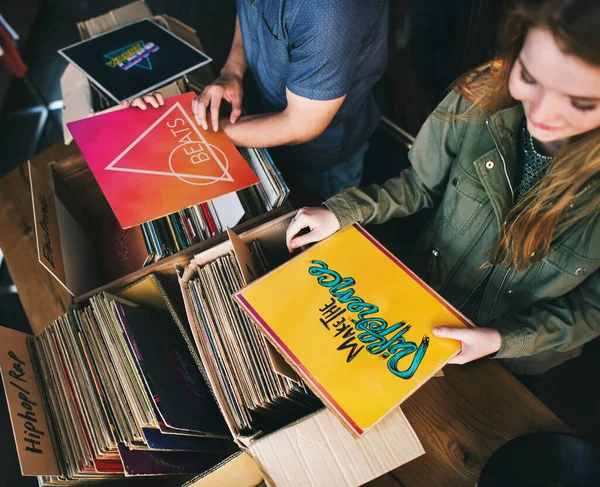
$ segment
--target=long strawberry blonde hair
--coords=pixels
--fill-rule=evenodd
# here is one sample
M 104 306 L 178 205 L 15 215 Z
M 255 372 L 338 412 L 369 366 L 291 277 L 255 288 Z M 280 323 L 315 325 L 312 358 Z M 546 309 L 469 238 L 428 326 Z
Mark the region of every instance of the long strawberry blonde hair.
M 522 200 L 515 205 L 507 217 L 499 241 L 491 250 L 490 262 L 520 269 L 525 268 L 545 257 L 549 253 L 553 241 L 578 222 L 590 218 L 596 218 L 600 209 L 600 192 L 594 183 L 600 178 L 600 127 L 568 140 L 553 160 L 545 176 Z M 508 88 L 509 76 L 523 46 L 526 35 L 533 26 L 550 30 L 563 52 L 576 56 L 590 64 L 600 66 L 600 5 L 597 0 L 520 0 L 514 9 L 509 12 L 501 37 L 497 57 L 490 63 L 464 75 L 456 83 L 454 88 L 473 105 L 458 118 L 466 119 L 483 116 L 487 116 L 517 103 L 511 96 Z

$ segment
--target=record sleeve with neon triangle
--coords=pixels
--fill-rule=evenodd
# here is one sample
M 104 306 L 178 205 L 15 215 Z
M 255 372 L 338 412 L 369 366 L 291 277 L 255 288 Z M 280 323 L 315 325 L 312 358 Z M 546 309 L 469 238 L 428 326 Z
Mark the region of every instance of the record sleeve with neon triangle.
M 191 108 L 194 92 L 167 99 L 162 107 L 157 109 L 149 107 L 145 110 L 128 108 L 69 123 L 68 127 L 121 226 L 125 229 L 250 186 L 260 181 L 237 149 L 223 131 L 204 130 L 196 124 Z
M 59 50 L 59 54 L 81 71 L 97 87 L 117 103 L 148 93 L 174 80 L 211 62 L 211 58 L 151 19 L 144 19 L 92 37 Z

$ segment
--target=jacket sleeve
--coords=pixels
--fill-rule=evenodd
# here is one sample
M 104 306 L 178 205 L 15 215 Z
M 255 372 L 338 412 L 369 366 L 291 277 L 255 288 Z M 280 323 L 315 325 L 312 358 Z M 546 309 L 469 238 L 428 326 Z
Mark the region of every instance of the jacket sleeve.
M 551 349 L 562 352 L 566 352 L 578 347 L 600 335 L 600 271 L 597 271 L 582 283 L 564 296 L 536 304 L 526 312 L 523 312 L 506 317 L 487 326 L 497 329 L 502 337 L 502 346 L 494 358 L 514 358 L 528 356 Z
M 324 205 L 335 214 L 342 228 L 357 222 L 364 223 L 382 223 L 395 217 L 404 217 L 426 208 L 432 208 L 445 188 L 452 163 L 458 153 L 467 122 L 451 117 L 465 111 L 469 104 L 455 92 L 451 92 L 428 118 L 419 133 L 408 155 L 411 166 L 400 173 L 397 177 L 390 179 L 380 186 L 375 184 L 365 188 L 348 188 L 327 200 Z

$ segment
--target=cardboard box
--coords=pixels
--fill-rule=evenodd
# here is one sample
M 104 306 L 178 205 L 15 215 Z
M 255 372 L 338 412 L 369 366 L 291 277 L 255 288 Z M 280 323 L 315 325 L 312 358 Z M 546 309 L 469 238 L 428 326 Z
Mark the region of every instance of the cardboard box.
M 168 15 L 154 16 L 143 0 L 134 2 L 87 21 L 79 22 L 77 26 L 82 40 L 87 39 L 128 24 L 147 18 L 151 18 L 165 28 L 197 49 L 202 50 L 202 46 L 193 29 L 182 22 Z M 92 89 L 86 76 L 72 64 L 68 64 L 60 80 L 63 103 L 62 116 L 64 142 L 69 145 L 73 140 L 66 123 L 94 115 L 92 99 Z M 188 86 L 183 86 L 182 82 L 176 82 L 170 83 L 158 89 L 165 97 L 174 96 L 189 91 L 189 86 L 198 88 L 211 81 L 213 76 L 210 66 L 205 66 L 186 75 Z
M 4 385 L 16 445 L 22 474 L 26 476 L 56 476 L 60 474 L 55 452 L 50 436 L 48 418 L 37 377 L 33 367 L 27 341 L 31 335 L 0 326 L 0 371 Z M 119 292 L 120 296 L 144 307 L 162 313 L 168 312 L 173 318 L 183 335 L 193 356 L 201 371 L 203 370 L 188 332 L 174 303 L 169 299 L 160 283 L 154 275 L 150 274 Z M 232 447 L 234 451 L 203 474 L 203 485 L 210 487 L 240 485 L 238 479 L 257 485 L 262 482 L 262 476 L 249 455 Z M 192 475 L 188 475 L 182 480 L 181 476 L 145 478 L 148 483 L 156 481 L 157 485 L 178 487 L 185 481 L 198 479 Z
M 223 232 L 142 268 L 147 253 L 139 227 L 123 230 L 119 226 L 107 202 L 83 157 L 77 155 L 65 160 L 51 163 L 44 174 L 29 164 L 35 227 L 39 261 L 73 296 L 86 298 L 102 290 L 115 287 L 107 275 L 113 275 L 117 271 L 107 274 L 111 267 L 118 266 L 121 273 L 126 275 L 117 280 L 120 286 L 128 285 L 149 273 L 156 273 L 160 279 L 173 279 L 173 264 L 186 265 L 192 256 L 202 250 L 226 239 L 227 235 Z M 289 206 L 285 205 L 243 222 L 234 228 L 243 231 L 289 211 Z
M 185 487 L 254 487 L 262 484 L 263 480 L 270 486 L 358 486 L 386 473 L 424 453 L 422 446 L 401 410 L 397 409 L 361 438 L 357 440 L 328 409 L 324 408 L 271 434 L 250 437 L 233 437 L 239 449 L 221 462 L 185 483 Z M 28 335 L 0 327 L 0 366 L 7 394 L 23 475 L 48 475 L 56 471 L 56 462 L 51 455 L 41 462 L 39 454 L 28 450 L 29 443 L 22 402 L 24 397 L 36 403 L 37 430 L 46 432 L 45 415 L 38 396 L 30 395 L 19 397 L 20 390 L 10 383 L 23 372 L 29 391 L 38 388 L 30 364 L 26 342 Z M 178 277 L 180 284 L 193 277 L 195 267 L 232 251 L 231 241 L 227 240 L 194 256 L 190 265 L 176 273 L 172 265 L 161 280 L 171 298 L 167 306 L 191 344 L 191 334 L 186 321 L 180 319 L 185 303 L 170 285 Z M 294 213 L 288 213 L 240 234 L 240 239 L 247 243 L 257 239 L 275 264 L 284 262 L 289 255 L 285 246 L 284 233 Z M 166 302 L 147 275 L 132 286 L 118 281 L 103 289 L 148 307 L 164 307 Z M 48 435 L 42 437 L 44 452 L 51 451 Z M 162 485 L 173 485 L 167 476 Z
M 259 433 L 251 437 L 239 437 L 228 422 L 233 437 L 242 450 L 249 453 L 262 473 L 268 485 L 283 487 L 298 485 L 323 486 L 357 486 L 384 474 L 424 453 L 420 443 L 401 410 L 397 408 L 359 439 L 355 438 L 328 409 L 324 408 L 275 432 L 266 435 Z M 261 225 L 240 235 L 241 240 L 246 243 L 257 239 L 274 266 L 290 258 L 285 243 L 285 231 L 294 213 L 289 213 Z M 234 248 L 230 239 L 193 257 L 190 264 L 179 272 L 183 298 L 189 322 L 195 324 L 196 317 L 185 284 L 196 276 L 198 267 L 230 252 Z M 211 385 L 216 384 L 216 380 L 207 369 L 206 374 Z M 204 487 L 203 479 L 188 484 L 194 487 Z M 199 350 L 201 360 L 207 360 Z M 251 483 L 241 485 L 251 487 Z

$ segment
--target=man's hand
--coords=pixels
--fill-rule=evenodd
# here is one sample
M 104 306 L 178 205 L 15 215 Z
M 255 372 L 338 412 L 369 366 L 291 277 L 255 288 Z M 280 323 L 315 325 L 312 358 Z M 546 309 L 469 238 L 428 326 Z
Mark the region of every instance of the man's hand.
M 232 105 L 232 112 L 229 120 L 232 124 L 235 123 L 241 114 L 242 100 L 243 96 L 242 77 L 232 73 L 222 72 L 221 76 L 211 84 L 206 87 L 202 93 L 193 100 L 192 104 L 192 108 L 196 121 L 204 130 L 208 130 L 207 111 L 210 108 L 212 127 L 215 132 L 219 130 L 219 111 L 222 99 L 224 99 Z
M 433 335 L 437 337 L 453 339 L 461 341 L 462 350 L 447 363 L 452 364 L 464 364 L 492 354 L 498 351 L 502 344 L 502 338 L 500 334 L 497 330 L 489 328 L 470 328 L 470 329 L 450 327 L 437 327 L 433 329 Z
M 155 108 L 164 105 L 164 98 L 160 92 L 156 92 L 151 94 L 136 98 L 131 102 L 126 100 L 121 104 L 121 108 L 136 107 L 142 110 L 146 110 L 148 104 Z
M 266 113 L 257 115 L 249 115 L 242 117 L 235 123 L 229 123 L 222 127 L 235 146 L 248 147 L 262 147 L 266 148 L 284 145 L 293 145 L 305 143 L 314 139 L 323 133 L 331 122 L 345 99 L 346 95 L 333 100 L 312 100 L 295 94 L 286 88 L 287 107 L 281 112 Z

